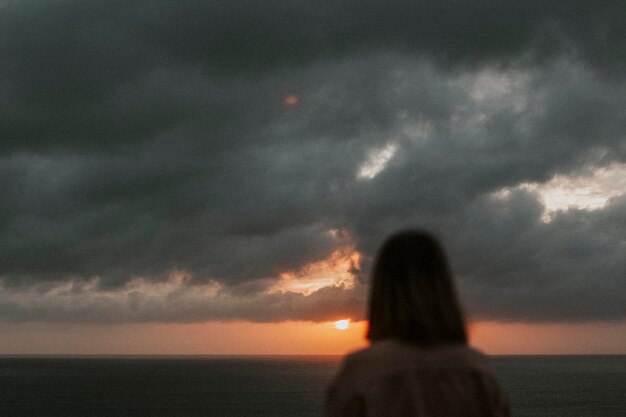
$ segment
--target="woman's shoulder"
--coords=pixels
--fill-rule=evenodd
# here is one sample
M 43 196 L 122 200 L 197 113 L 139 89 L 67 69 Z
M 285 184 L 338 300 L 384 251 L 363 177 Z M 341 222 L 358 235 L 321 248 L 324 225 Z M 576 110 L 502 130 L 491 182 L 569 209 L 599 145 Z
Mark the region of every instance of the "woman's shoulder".
M 378 412 L 373 415 L 409 415 L 405 413 L 388 413 L 384 410 L 394 404 L 422 404 L 419 399 L 430 398 L 433 406 L 450 401 L 484 412 L 468 412 L 468 415 L 494 415 L 505 416 L 509 415 L 507 402 L 490 367 L 488 357 L 472 347 L 464 345 L 451 345 L 431 347 L 425 347 L 408 344 L 392 340 L 386 340 L 374 343 L 370 346 L 347 356 L 340 371 L 328 391 L 329 410 L 342 410 L 346 407 L 378 407 Z M 353 415 L 330 412 L 326 415 Z M 446 413 L 432 414 L 427 415 L 442 415 Z M 398 398 L 404 398 L 404 403 Z M 488 409 L 482 410 L 485 405 Z
M 490 361 L 486 355 L 468 345 L 447 345 L 431 347 L 426 347 L 414 345 L 390 339 L 372 343 L 369 347 L 357 351 L 347 356 L 343 365 L 344 371 L 357 376 L 361 374 L 377 374 L 411 370 L 464 369 L 469 369 L 491 373 Z

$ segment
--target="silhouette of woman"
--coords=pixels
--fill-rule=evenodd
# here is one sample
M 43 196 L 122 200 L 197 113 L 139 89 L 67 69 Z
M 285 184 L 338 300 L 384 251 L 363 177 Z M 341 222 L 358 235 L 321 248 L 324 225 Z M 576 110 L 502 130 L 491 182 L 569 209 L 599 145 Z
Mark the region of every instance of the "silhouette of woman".
M 509 408 L 492 372 L 486 356 L 468 346 L 465 322 L 456 294 L 452 275 L 444 251 L 438 241 L 429 233 L 417 230 L 399 232 L 389 238 L 382 247 L 373 267 L 368 316 L 369 322 L 368 339 L 372 342 L 369 347 L 348 356 L 327 392 L 325 417 L 367 416 L 372 417 L 396 417 L 427 416 L 432 417 L 509 416 Z

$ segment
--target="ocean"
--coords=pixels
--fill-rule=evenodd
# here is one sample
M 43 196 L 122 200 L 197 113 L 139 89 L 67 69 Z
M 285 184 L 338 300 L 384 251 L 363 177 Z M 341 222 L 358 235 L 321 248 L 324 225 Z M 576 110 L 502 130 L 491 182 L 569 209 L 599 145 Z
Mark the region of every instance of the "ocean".
M 0 357 L 0 417 L 131 417 L 135 416 L 166 417 L 267 417 L 297 417 L 322 416 L 325 387 L 338 368 L 341 358 L 335 356 L 269 357 Z M 513 417 L 626 417 L 626 356 L 498 356 L 492 358 L 493 366 L 510 400 Z

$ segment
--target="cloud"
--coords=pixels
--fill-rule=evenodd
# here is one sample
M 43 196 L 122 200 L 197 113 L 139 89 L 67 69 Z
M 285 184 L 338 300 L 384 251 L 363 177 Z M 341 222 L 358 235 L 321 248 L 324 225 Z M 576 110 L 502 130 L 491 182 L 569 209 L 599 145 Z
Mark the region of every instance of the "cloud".
M 355 283 L 345 261 L 358 261 L 358 256 L 336 252 L 328 261 L 309 265 L 301 270 L 284 273 L 278 282 L 265 283 L 257 288 L 244 287 L 226 288 L 218 283 L 190 284 L 190 276 L 180 271 L 172 271 L 165 281 L 153 282 L 139 278 L 133 279 L 120 288 L 101 289 L 97 278 L 89 281 L 71 281 L 17 288 L 0 288 L 0 311 L 4 321 L 14 322 L 37 321 L 75 323 L 108 324 L 156 322 L 183 322 L 244 320 L 254 322 L 274 322 L 290 320 L 323 321 L 350 318 L 357 320 L 363 319 L 365 286 Z
M 554 214 L 550 223 L 545 223 L 542 218 L 543 207 L 537 194 L 525 191 L 516 191 L 505 197 L 488 197 L 467 209 L 462 227 L 450 232 L 450 241 L 462 288 L 472 312 L 478 317 L 491 317 L 514 321 L 552 321 L 623 320 L 623 306 L 626 299 L 626 283 L 624 279 L 626 264 L 623 254 L 626 243 L 622 231 L 625 225 L 626 195 L 611 201 L 605 208 L 597 210 L 572 209 Z
M 623 247 L 623 196 L 615 191 L 598 210 L 572 209 L 554 213 L 546 223 L 541 191 L 558 179 L 572 179 L 626 163 L 626 79 L 618 69 L 624 64 L 624 6 L 614 3 L 540 1 L 516 2 L 324 2 L 309 6 L 287 2 L 96 2 L 89 5 L 70 0 L 6 2 L 0 11 L 0 173 L 0 278 L 3 297 L 0 318 L 60 321 L 80 317 L 93 322 L 228 319 L 271 320 L 298 319 L 320 320 L 340 311 L 357 318 L 371 258 L 386 235 L 401 227 L 423 226 L 441 235 L 450 251 L 470 312 L 489 319 L 550 321 L 623 319 L 624 278 Z M 361 254 L 354 288 L 330 284 L 311 293 L 272 292 L 284 273 L 326 261 L 345 246 Z M 170 281 L 172 271 L 183 271 L 187 279 L 177 284 L 184 295 L 177 306 L 169 292 L 133 311 L 127 286 L 142 280 L 141 294 Z M 298 105 L 284 106 L 285 95 L 297 94 Z M 204 294 L 216 284 L 228 297 Z M 55 292 L 72 284 L 70 296 Z
M 508 187 L 495 192 L 497 196 L 506 197 L 512 191 L 518 189 L 536 191 L 545 207 L 545 211 L 542 220 L 546 222 L 551 221 L 551 216 L 560 211 L 566 211 L 572 208 L 595 210 L 603 208 L 612 200 L 621 196 L 626 188 L 626 164 L 612 164 L 601 168 L 584 170 L 572 176 L 555 175 L 550 181 L 543 183 L 522 183 L 513 188 Z

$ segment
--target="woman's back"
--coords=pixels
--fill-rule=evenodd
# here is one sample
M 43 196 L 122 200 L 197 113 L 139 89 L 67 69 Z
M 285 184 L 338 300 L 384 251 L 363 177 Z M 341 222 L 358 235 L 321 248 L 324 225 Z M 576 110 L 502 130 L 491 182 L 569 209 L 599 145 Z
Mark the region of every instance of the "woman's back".
M 435 237 L 421 230 L 406 230 L 393 235 L 383 244 L 373 265 L 368 316 L 369 325 L 367 337 L 372 343 L 370 347 L 349 356 L 328 392 L 326 417 L 364 416 L 371 417 L 503 417 L 508 416 L 508 408 L 491 371 L 486 356 L 468 347 L 466 327 L 461 307 L 457 297 L 453 277 L 443 248 Z
M 340 372 L 328 390 L 326 410 L 326 417 L 346 416 L 393 417 L 427 416 L 431 417 L 508 416 L 508 406 L 495 380 L 486 357 L 482 354 L 464 345 L 453 345 L 423 348 L 390 339 L 374 343 L 368 348 L 348 356 Z

